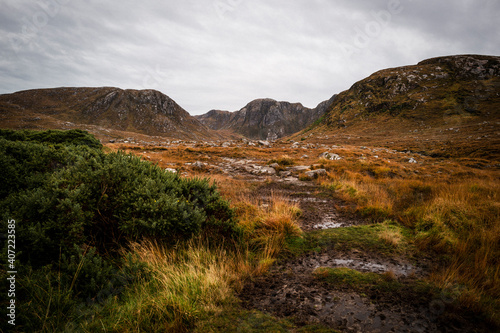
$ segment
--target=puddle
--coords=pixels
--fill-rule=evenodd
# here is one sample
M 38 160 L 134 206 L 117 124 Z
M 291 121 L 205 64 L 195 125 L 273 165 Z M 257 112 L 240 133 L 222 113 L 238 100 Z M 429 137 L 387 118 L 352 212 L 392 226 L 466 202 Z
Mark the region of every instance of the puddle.
M 412 276 L 419 277 L 425 274 L 424 270 L 420 267 L 411 264 L 404 259 L 385 258 L 358 253 L 348 253 L 326 252 L 324 253 L 311 253 L 301 258 L 293 260 L 286 264 L 288 268 L 293 270 L 302 274 L 310 274 L 319 267 L 337 268 L 344 267 L 357 270 L 361 272 L 370 272 L 380 274 L 387 272 L 393 272 L 396 277 L 407 277 Z
M 397 276 L 407 276 L 418 273 L 422 270 L 410 264 L 404 263 L 393 263 L 371 262 L 367 260 L 341 259 L 334 259 L 329 262 L 329 267 L 334 268 L 341 267 L 345 267 L 353 269 L 364 272 L 380 273 L 379 274 L 391 271 Z
M 300 197 L 298 198 L 294 198 L 290 199 L 290 201 L 295 202 L 311 202 L 326 203 L 329 201 L 327 200 L 321 199 L 313 197 Z
M 344 227 L 348 226 L 343 224 L 345 223 L 327 222 L 322 222 L 322 223 L 312 226 L 313 229 L 332 229 Z
M 321 222 L 317 224 L 315 224 L 310 228 L 315 229 L 323 230 L 326 229 L 331 229 L 347 227 L 353 226 L 352 222 L 347 220 L 344 218 L 340 218 L 338 214 L 334 212 L 329 212 L 331 213 L 325 213 L 321 220 Z M 340 220 L 344 220 L 342 222 L 338 221 Z

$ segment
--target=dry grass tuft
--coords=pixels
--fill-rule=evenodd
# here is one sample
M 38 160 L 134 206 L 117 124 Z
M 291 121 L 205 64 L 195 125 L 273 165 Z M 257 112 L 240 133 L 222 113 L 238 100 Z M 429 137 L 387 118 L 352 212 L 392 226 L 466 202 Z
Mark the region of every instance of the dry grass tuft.
M 403 238 L 399 230 L 384 230 L 379 234 L 379 238 L 386 244 L 396 248 L 399 246 Z
M 266 202 L 263 202 L 247 197 L 235 204 L 236 213 L 240 224 L 245 229 L 249 243 L 252 249 L 257 252 L 257 257 L 258 265 L 255 271 L 258 275 L 266 271 L 283 248 L 287 238 L 290 237 L 302 236 L 302 231 L 298 223 L 298 219 L 301 215 L 301 211 L 296 203 L 290 203 L 284 198 L 273 194 Z

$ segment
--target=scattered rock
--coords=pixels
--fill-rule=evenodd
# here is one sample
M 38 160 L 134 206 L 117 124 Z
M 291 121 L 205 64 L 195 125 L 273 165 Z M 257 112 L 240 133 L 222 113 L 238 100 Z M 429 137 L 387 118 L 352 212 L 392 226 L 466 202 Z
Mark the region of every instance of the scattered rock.
M 271 145 L 269 141 L 260 140 L 259 139 L 258 144 L 265 147 L 270 147 Z
M 310 166 L 295 166 L 291 167 L 288 167 L 287 170 L 293 172 L 299 172 L 306 171 L 310 169 Z
M 409 158 L 411 159 L 407 162 L 410 163 L 414 164 L 418 163 L 414 158 Z
M 327 173 L 325 169 L 316 169 L 318 170 L 314 170 L 305 172 L 305 174 L 308 178 L 313 179 L 314 179 L 320 176 L 321 175 L 326 175 L 326 173 Z
M 168 172 L 177 173 L 177 170 L 172 168 L 165 168 L 165 171 Z
M 199 161 L 197 161 L 193 163 L 192 166 L 197 169 L 203 169 L 205 168 L 207 164 Z
M 259 172 L 260 174 L 271 175 L 276 175 L 276 173 L 277 173 L 275 169 L 271 167 L 262 167 Z
M 279 174 L 280 177 L 284 178 L 288 177 L 292 175 L 292 172 L 290 171 L 281 171 Z
M 323 152 L 319 157 L 319 158 L 323 158 L 329 160 L 340 160 L 342 159 L 338 154 L 327 152 Z

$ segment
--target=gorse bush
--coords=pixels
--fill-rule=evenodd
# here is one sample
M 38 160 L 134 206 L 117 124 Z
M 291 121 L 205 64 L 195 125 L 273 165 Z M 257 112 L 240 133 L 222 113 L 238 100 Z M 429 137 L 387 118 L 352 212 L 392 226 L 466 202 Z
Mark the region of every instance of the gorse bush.
M 48 294 L 55 288 L 68 291 L 62 299 L 72 298 L 94 299 L 127 266 L 122 263 L 122 249 L 127 248 L 128 244 L 145 239 L 154 240 L 169 246 L 196 236 L 223 239 L 237 239 L 240 233 L 228 203 L 220 197 L 215 185 L 210 185 L 207 179 L 185 179 L 173 173 L 166 172 L 157 166 L 133 156 L 122 153 L 104 153 L 98 140 L 83 131 L 19 132 L 0 130 L 0 183 L 0 206 L 3 221 L 16 219 L 17 264 L 32 272 L 25 280 L 25 295 L 29 298 L 29 286 L 46 284 Z M 44 276 L 58 276 L 58 283 L 52 283 L 46 278 L 39 280 Z M 2 244 L 2 261 L 6 262 L 6 244 Z M 1 232 L 5 232 L 6 223 L 2 223 Z

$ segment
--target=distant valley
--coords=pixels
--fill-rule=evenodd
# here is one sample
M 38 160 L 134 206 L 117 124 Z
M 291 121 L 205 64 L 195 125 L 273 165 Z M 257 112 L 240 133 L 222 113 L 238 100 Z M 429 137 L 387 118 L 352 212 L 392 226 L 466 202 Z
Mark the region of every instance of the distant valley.
M 280 102 L 268 98 L 251 101 L 241 109 L 233 112 L 213 110 L 203 115 L 192 116 L 168 96 L 154 90 L 124 90 L 116 88 L 61 88 L 32 90 L 0 95 L 0 128 L 57 129 L 83 128 L 103 139 L 125 138 L 137 136 L 200 141 L 221 141 L 241 138 L 256 140 L 286 140 L 323 143 L 388 146 L 439 155 L 498 157 L 500 142 L 500 56 L 460 55 L 427 59 L 415 65 L 381 70 L 354 84 L 349 90 L 336 94 L 312 110 L 299 103 Z

